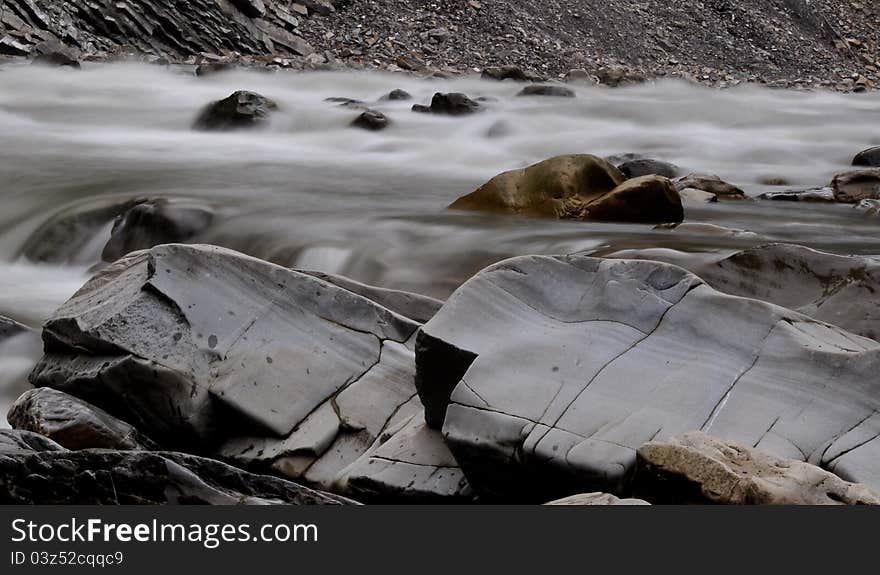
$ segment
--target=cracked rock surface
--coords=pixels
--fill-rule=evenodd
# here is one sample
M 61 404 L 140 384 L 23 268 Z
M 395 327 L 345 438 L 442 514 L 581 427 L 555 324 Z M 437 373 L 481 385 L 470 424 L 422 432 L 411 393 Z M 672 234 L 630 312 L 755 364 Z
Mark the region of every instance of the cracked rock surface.
M 728 294 L 759 299 L 795 310 L 821 321 L 828 322 L 860 335 L 874 339 L 880 339 L 880 261 L 869 257 L 836 255 L 801 246 L 777 243 L 764 245 L 727 255 L 709 258 L 694 257 L 678 252 L 627 250 L 608 256 L 629 259 L 649 259 L 669 262 L 687 268 L 714 288 Z
M 35 386 L 55 388 L 86 400 L 131 423 L 163 444 L 206 448 L 245 430 L 277 437 L 287 436 L 329 398 L 382 369 L 383 347 L 408 341 L 420 325 L 361 296 L 317 278 L 223 249 L 209 246 L 170 244 L 131 254 L 98 273 L 47 321 L 43 333 L 46 353 L 30 376 Z
M 722 294 L 682 268 L 654 261 L 602 260 L 581 256 L 512 258 L 483 270 L 456 291 L 437 315 L 422 328 L 417 346 L 417 385 L 429 425 L 442 430 L 447 443 L 475 490 L 487 496 L 547 500 L 577 492 L 604 491 L 619 494 L 629 490 L 638 447 L 649 441 L 663 441 L 687 431 L 700 430 L 784 457 L 814 463 L 852 481 L 880 487 L 880 418 L 879 343 L 769 303 Z
M 272 477 L 251 474 L 220 462 L 182 453 L 102 450 L 67 451 L 49 440 L 28 432 L 0 430 L 0 504 L 210 504 L 214 505 L 315 504 L 351 504 L 347 499 L 309 489 L 295 483 Z
M 801 505 L 880 505 L 880 495 L 864 485 L 850 483 L 823 469 L 800 461 L 776 457 L 734 442 L 721 440 L 699 432 L 691 432 L 669 440 L 650 442 L 639 448 L 635 485 L 639 495 L 650 496 L 655 503 L 678 504 L 690 503 Z

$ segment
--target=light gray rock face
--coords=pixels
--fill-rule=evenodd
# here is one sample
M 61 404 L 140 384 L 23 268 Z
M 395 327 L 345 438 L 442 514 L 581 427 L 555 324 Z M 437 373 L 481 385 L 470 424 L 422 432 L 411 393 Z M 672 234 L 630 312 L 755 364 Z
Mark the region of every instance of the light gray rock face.
M 647 501 L 631 498 L 621 499 L 611 494 L 598 492 L 593 493 L 579 494 L 546 503 L 545 505 L 562 506 L 638 506 L 651 505 Z
M 648 259 L 668 262 L 687 268 L 714 288 L 728 294 L 759 299 L 798 311 L 813 318 L 836 325 L 854 333 L 874 339 L 880 339 L 880 262 L 871 258 L 859 256 L 843 256 L 822 252 L 801 246 L 786 244 L 768 244 L 738 252 L 730 256 L 721 255 L 706 259 L 703 255 L 691 257 L 681 252 L 665 252 L 657 250 L 634 250 L 619 252 L 610 256 L 628 259 Z
M 850 483 L 823 469 L 801 461 L 776 457 L 734 442 L 721 440 L 699 432 L 692 432 L 666 441 L 652 441 L 639 448 L 635 487 L 637 492 L 657 503 L 676 504 L 697 503 L 779 505 L 880 505 L 880 495 L 864 485 Z
M 246 432 L 285 438 L 326 401 L 358 383 L 363 384 L 390 367 L 384 360 L 394 355 L 383 351 L 408 341 L 420 325 L 350 291 L 310 276 L 221 248 L 170 244 L 131 254 L 97 274 L 47 321 L 43 333 L 46 353 L 30 376 L 36 387 L 51 387 L 84 399 L 131 423 L 165 445 L 185 445 L 202 448 Z
M 106 412 L 79 399 L 59 391 L 48 388 L 27 390 L 13 405 L 6 417 L 14 429 L 34 432 L 49 438 L 68 449 L 76 450 L 94 448 L 125 450 L 157 450 L 158 446 L 133 427 Z
M 338 275 L 304 270 L 298 270 L 316 277 L 365 297 L 399 314 L 419 323 L 424 323 L 431 319 L 443 305 L 442 301 L 428 296 L 401 291 L 372 286 Z
M 529 256 L 511 259 L 483 270 L 453 294 L 440 312 L 422 328 L 417 347 L 417 384 L 429 424 L 439 428 L 473 488 L 486 496 L 548 499 L 573 493 L 595 491 L 625 493 L 630 483 L 638 447 L 651 440 L 663 440 L 691 430 L 701 430 L 788 458 L 810 461 L 872 487 L 880 485 L 879 443 L 880 427 L 880 344 L 769 303 L 722 294 L 681 268 L 653 261 L 601 260 L 581 256 L 553 257 Z
M 440 433 L 427 427 L 424 420 L 424 413 L 420 412 L 401 425 L 386 442 L 372 449 L 344 471 L 338 485 L 341 491 L 360 501 L 423 503 L 456 502 L 466 502 L 474 499 L 474 494 L 457 462 L 444 442 Z

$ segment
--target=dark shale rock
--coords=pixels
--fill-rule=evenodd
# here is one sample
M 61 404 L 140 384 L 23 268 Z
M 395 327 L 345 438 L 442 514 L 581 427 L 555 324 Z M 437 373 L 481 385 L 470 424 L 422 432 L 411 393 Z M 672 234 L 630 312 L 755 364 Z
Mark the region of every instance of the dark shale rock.
M 480 272 L 456 291 L 433 319 L 423 326 L 417 347 L 417 385 L 429 426 L 439 428 L 472 487 L 484 496 L 544 501 L 578 492 L 604 491 L 617 494 L 628 493 L 636 460 L 636 450 L 648 441 L 663 441 L 687 431 L 700 430 L 780 456 L 813 463 L 876 490 L 880 483 L 880 383 L 874 375 L 880 370 L 880 343 L 761 301 L 722 294 L 679 267 L 653 261 L 603 260 L 579 256 L 527 256 L 504 261 Z
M 259 127 L 268 123 L 269 116 L 279 108 L 275 102 L 257 93 L 246 91 L 237 91 L 226 98 L 212 103 L 207 106 L 201 111 L 194 124 L 194 129 L 217 131 Z
M 574 98 L 576 95 L 573 90 L 564 86 L 552 85 L 532 85 L 524 87 L 517 95 L 518 97 L 538 96 L 559 97 Z
M 111 237 L 103 249 L 102 256 L 103 261 L 112 262 L 133 251 L 148 249 L 160 244 L 183 242 L 189 240 L 207 228 L 213 220 L 213 212 L 208 208 L 179 201 L 170 201 L 166 199 L 145 200 L 116 217 L 111 232 Z
M 251 474 L 217 461 L 180 453 L 158 452 L 90 450 L 73 452 L 53 450 L 41 450 L 37 452 L 0 452 L 0 505 L 151 505 L 168 504 L 249 505 L 284 504 L 290 505 L 351 504 L 350 500 L 304 487 L 295 483 L 272 477 Z
M 121 450 L 158 450 L 158 445 L 142 435 L 138 430 L 101 409 L 91 405 L 84 401 L 59 391 L 48 388 L 40 388 L 27 391 L 14 403 L 7 415 L 7 420 L 14 429 L 34 432 L 49 438 L 68 449 L 75 450 L 98 448 Z
M 371 131 L 379 131 L 389 127 L 390 121 L 383 113 L 373 110 L 366 110 L 351 122 L 351 126 Z

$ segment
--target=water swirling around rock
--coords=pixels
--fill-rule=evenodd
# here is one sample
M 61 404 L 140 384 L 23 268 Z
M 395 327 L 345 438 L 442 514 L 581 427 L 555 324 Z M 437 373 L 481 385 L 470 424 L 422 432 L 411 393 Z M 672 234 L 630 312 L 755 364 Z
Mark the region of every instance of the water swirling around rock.
M 875 127 L 880 116 L 880 96 L 796 92 L 744 87 L 719 92 L 672 81 L 613 90 L 575 86 L 576 98 L 517 98 L 523 85 L 472 78 L 421 80 L 409 76 L 372 73 L 267 74 L 240 70 L 197 79 L 187 70 L 132 64 L 86 65 L 81 71 L 10 65 L 0 70 L 0 182 L 0 312 L 35 327 L 84 282 L 110 234 L 109 223 L 87 231 L 61 227 L 47 247 L 46 224 L 65 214 L 142 197 L 186 200 L 210 208 L 216 215 L 197 238 L 289 266 L 345 275 L 360 281 L 444 297 L 483 266 L 510 256 L 665 247 L 691 251 L 743 249 L 766 241 L 792 242 L 839 253 L 880 254 L 877 221 L 847 206 L 780 202 L 724 202 L 686 209 L 685 222 L 704 222 L 755 233 L 721 236 L 706 226 L 661 231 L 645 225 L 545 221 L 450 211 L 444 207 L 504 170 L 525 166 L 558 154 L 590 153 L 602 156 L 635 153 L 672 162 L 686 169 L 717 174 L 755 196 L 763 192 L 822 186 L 847 167 L 855 152 L 880 143 Z M 202 106 L 238 90 L 253 90 L 274 99 L 280 107 L 263 131 L 205 133 L 190 129 Z M 483 99 L 483 113 L 455 118 L 411 113 L 412 103 L 429 103 L 434 92 L 460 92 Z M 379 133 L 349 127 L 361 110 L 324 101 L 331 96 L 358 99 L 387 116 L 392 124 Z M 22 255 L 36 242 L 43 242 L 41 254 L 66 252 L 38 263 Z M 412 93 L 413 101 L 380 100 L 394 88 Z M 0 383 L 5 374 L 23 370 L 0 362 Z M 786 186 L 767 186 L 769 179 L 786 182 Z

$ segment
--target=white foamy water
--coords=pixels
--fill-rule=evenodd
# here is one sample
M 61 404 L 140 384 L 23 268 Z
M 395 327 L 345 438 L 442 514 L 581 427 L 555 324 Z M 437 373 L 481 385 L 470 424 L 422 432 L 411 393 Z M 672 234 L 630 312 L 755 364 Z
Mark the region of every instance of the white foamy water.
M 755 231 L 761 238 L 722 238 L 706 232 L 658 231 L 651 226 L 526 220 L 446 211 L 445 206 L 499 172 L 564 153 L 641 154 L 673 162 L 685 168 L 717 174 L 755 194 L 771 189 L 759 183 L 766 178 L 783 178 L 794 188 L 825 185 L 863 148 L 880 144 L 880 96 L 801 93 L 746 87 L 721 92 L 672 82 L 612 90 L 576 86 L 577 99 L 514 97 L 522 85 L 473 79 L 423 80 L 392 74 L 237 72 L 205 78 L 147 65 L 100 65 L 78 70 L 5 66 L 0 75 L 0 312 L 36 326 L 86 279 L 88 267 L 96 262 L 108 230 L 103 229 L 66 265 L 35 265 L 21 259 L 22 247 L 38 226 L 57 213 L 107 197 L 162 196 L 197 199 L 217 209 L 217 222 L 197 240 L 220 244 L 284 264 L 344 274 L 369 282 L 443 297 L 482 266 L 516 254 L 656 247 L 701 250 L 741 247 L 768 240 L 790 241 L 844 253 L 880 254 L 879 220 L 865 218 L 850 207 L 767 202 L 726 203 L 688 210 L 687 220 Z M 267 131 L 204 134 L 189 129 L 201 106 L 239 89 L 255 90 L 276 100 L 281 108 Z M 457 91 L 488 99 L 486 112 L 458 119 L 411 113 L 411 103 L 427 103 L 436 91 Z M 359 112 L 323 101 L 330 96 L 360 99 L 392 118 L 392 127 L 376 134 L 347 127 Z M 0 374 L 27 371 L 27 352 L 0 361 Z M 415 102 L 376 102 L 379 97 L 397 87 L 412 93 Z

